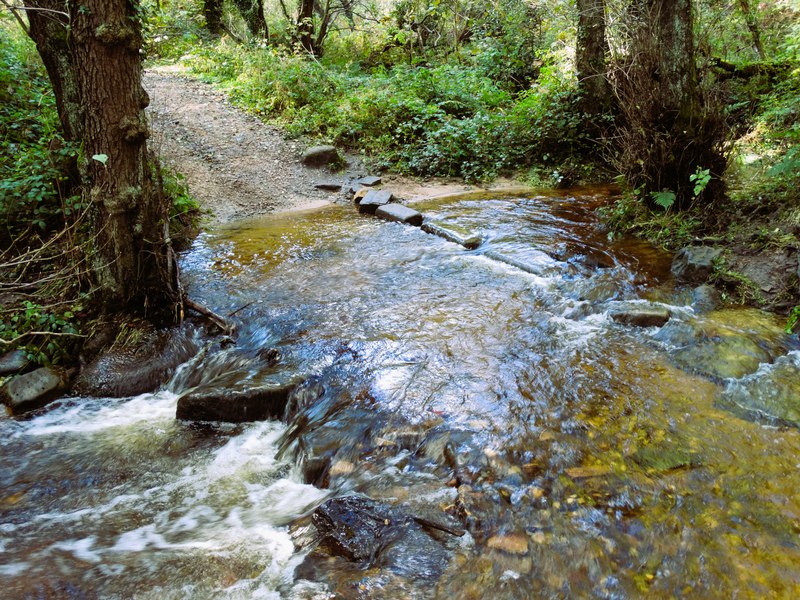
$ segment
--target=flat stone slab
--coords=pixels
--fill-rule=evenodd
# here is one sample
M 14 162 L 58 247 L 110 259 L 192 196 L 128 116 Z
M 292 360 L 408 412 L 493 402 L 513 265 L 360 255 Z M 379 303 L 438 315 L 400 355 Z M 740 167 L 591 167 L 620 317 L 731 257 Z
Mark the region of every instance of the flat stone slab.
M 375 214 L 378 207 L 387 205 L 394 200 L 393 194 L 387 190 L 370 190 L 362 197 L 358 203 L 358 209 L 360 213 Z
M 375 176 L 367 176 L 357 180 L 357 183 L 368 187 L 372 187 L 378 185 L 382 183 L 381 177 Z
M 661 327 L 671 318 L 671 314 L 669 310 L 658 307 L 633 307 L 635 308 L 618 309 L 609 313 L 609 315 L 614 322 L 635 327 Z
M 327 180 L 315 183 L 314 188 L 319 190 L 328 191 L 339 192 L 342 188 L 342 183 L 338 181 Z
M 395 221 L 414 226 L 421 226 L 423 219 L 423 215 L 416 210 L 400 204 L 386 204 L 377 208 L 375 214 L 379 217 L 391 221 Z
M 30 361 L 23 350 L 18 349 L 6 353 L 0 356 L 0 375 L 5 375 L 21 371 L 27 367 Z
M 44 367 L 31 372 L 13 377 L 0 391 L 0 396 L 5 404 L 10 408 L 12 414 L 16 415 L 40 408 L 59 397 L 66 390 L 66 379 L 61 372 L 49 367 Z
M 285 383 L 246 389 L 219 389 L 195 391 L 180 398 L 177 405 L 176 419 L 195 421 L 214 421 L 240 423 L 282 418 L 290 395 L 301 382 L 298 378 Z

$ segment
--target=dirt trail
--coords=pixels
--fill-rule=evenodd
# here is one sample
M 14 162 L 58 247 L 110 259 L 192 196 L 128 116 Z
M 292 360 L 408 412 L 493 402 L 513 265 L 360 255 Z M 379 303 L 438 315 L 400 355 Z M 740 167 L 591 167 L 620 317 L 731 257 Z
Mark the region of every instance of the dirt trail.
M 298 160 L 305 147 L 300 141 L 287 140 L 280 130 L 231 105 L 224 94 L 210 85 L 187 77 L 179 66 L 156 67 L 145 72 L 144 85 L 150 96 L 151 102 L 148 113 L 151 120 L 153 133 L 150 145 L 166 164 L 185 175 L 191 191 L 204 208 L 211 210 L 217 223 L 274 212 L 311 208 L 333 202 L 348 202 L 344 194 L 314 189 L 314 184 L 324 181 L 339 180 L 346 182 L 369 174 L 358 160 L 348 157 L 349 165 L 345 172 L 333 174 L 325 170 L 304 167 Z M 457 180 L 432 179 L 421 181 L 395 175 L 383 176 L 384 186 L 405 201 L 480 189 Z M 494 182 L 491 189 L 505 189 L 517 185 L 512 180 Z
M 306 168 L 298 162 L 302 149 L 297 142 L 287 141 L 279 130 L 230 105 L 223 94 L 207 84 L 181 76 L 178 70 L 164 67 L 145 72 L 144 83 L 152 102 L 148 111 L 152 122 L 153 135 L 151 145 L 167 164 L 186 176 L 191 192 L 204 207 L 213 211 L 217 223 L 264 213 L 318 206 L 337 199 L 337 194 L 316 190 L 313 184 L 331 177 L 326 171 Z

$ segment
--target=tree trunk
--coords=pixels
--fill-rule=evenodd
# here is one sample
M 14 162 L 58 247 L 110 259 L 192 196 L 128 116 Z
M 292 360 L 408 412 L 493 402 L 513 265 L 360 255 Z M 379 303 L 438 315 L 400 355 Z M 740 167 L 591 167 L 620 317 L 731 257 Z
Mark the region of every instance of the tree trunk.
M 58 113 L 65 139 L 69 141 L 80 141 L 83 136 L 83 110 L 80 100 L 78 84 L 69 47 L 69 21 L 66 0 L 29 0 L 24 7 L 33 9 L 27 11 L 30 38 L 35 42 L 39 54 L 47 71 L 54 93 Z
M 302 48 L 310 54 L 316 55 L 316 50 L 314 42 L 314 25 L 313 21 L 314 7 L 314 0 L 299 0 L 298 6 L 297 33 L 298 40 Z
M 267 35 L 267 27 L 263 5 L 263 0 L 233 0 L 233 3 L 241 15 L 251 35 L 260 38 L 265 38 Z
M 156 323 L 174 323 L 181 318 L 181 300 L 176 262 L 169 238 L 167 201 L 158 182 L 155 160 L 149 157 L 146 144 L 149 132 L 144 110 L 150 100 L 141 86 L 141 15 L 139 3 L 126 0 L 84 0 L 80 3 L 70 3 L 71 34 L 70 43 L 83 111 L 83 151 L 86 158 L 84 196 L 90 207 L 94 235 L 91 253 L 93 277 L 105 312 L 123 311 L 142 314 Z
M 766 60 L 766 54 L 761 39 L 761 34 L 757 16 L 751 8 L 749 0 L 739 0 L 739 4 L 747 26 L 751 34 L 754 48 L 760 60 L 762 61 Z
M 223 0 L 203 0 L 203 13 L 206 20 L 206 27 L 211 34 L 217 36 L 221 35 L 223 32 L 222 18 L 223 12 Z
M 722 192 L 721 178 L 726 166 L 721 149 L 725 134 L 723 110 L 710 98 L 702 96 L 695 61 L 692 0 L 638 0 L 628 14 L 630 34 L 627 63 L 614 72 L 615 89 L 625 121 L 618 137 L 621 143 L 622 156 L 619 167 L 632 188 L 640 190 L 654 204 L 664 201 L 665 193 L 674 194 L 673 207 L 683 210 L 696 200 L 690 178 L 699 169 L 710 169 L 713 179 L 702 194 L 704 203 Z
M 576 67 L 579 86 L 582 92 L 584 109 L 588 113 L 599 113 L 609 109 L 611 104 L 611 96 L 607 78 L 605 23 L 605 0 L 577 0 L 577 6 L 579 13 L 576 52 Z

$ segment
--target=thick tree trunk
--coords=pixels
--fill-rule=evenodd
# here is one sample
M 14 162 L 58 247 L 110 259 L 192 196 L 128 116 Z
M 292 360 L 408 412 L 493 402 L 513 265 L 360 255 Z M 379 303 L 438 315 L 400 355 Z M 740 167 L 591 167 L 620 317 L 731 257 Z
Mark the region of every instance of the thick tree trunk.
M 80 141 L 83 136 L 82 107 L 79 94 L 78 84 L 68 43 L 69 33 L 69 20 L 66 0 L 28 0 L 25 5 L 29 22 L 29 35 L 35 43 L 47 71 L 53 89 L 60 121 L 65 139 L 69 141 Z
M 663 201 L 666 193 L 674 194 L 673 206 L 679 210 L 687 207 L 696 200 L 690 178 L 698 169 L 709 169 L 714 179 L 702 193 L 705 202 L 721 192 L 721 177 L 726 165 L 720 150 L 725 130 L 721 108 L 714 108 L 701 92 L 695 63 L 692 0 L 638 0 L 628 14 L 628 28 L 630 32 L 628 62 L 614 72 L 615 89 L 624 121 L 619 137 L 622 153 L 619 167 L 632 188 L 641 190 L 652 202 Z
M 83 150 L 86 161 L 85 201 L 89 202 L 94 233 L 92 253 L 92 270 L 104 309 L 108 312 L 124 311 L 142 314 L 158 323 L 179 321 L 181 301 L 176 263 L 169 239 L 167 202 L 158 183 L 154 163 L 148 155 L 146 143 L 149 133 L 144 110 L 150 100 L 141 86 L 141 35 L 139 3 L 126 0 L 84 0 L 80 3 L 69 3 L 72 32 L 70 42 L 83 108 Z
M 576 53 L 576 70 L 580 88 L 583 94 L 583 101 L 584 109 L 589 113 L 598 113 L 609 109 L 611 104 L 611 95 L 607 77 L 607 66 L 606 62 L 607 48 L 605 36 L 605 0 L 577 0 L 577 7 L 579 14 L 578 23 Z
M 222 16 L 223 16 L 223 0 L 203 0 L 203 13 L 206 20 L 206 27 L 211 34 L 217 36 L 221 35 L 223 32 Z

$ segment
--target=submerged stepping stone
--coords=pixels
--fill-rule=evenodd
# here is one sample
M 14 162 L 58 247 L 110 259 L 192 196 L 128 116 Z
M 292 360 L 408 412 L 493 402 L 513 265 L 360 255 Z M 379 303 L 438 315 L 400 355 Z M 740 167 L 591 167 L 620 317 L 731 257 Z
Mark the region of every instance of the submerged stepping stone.
M 480 235 L 473 235 L 464 237 L 455 232 L 432 223 L 424 223 L 421 228 L 426 233 L 440 237 L 446 240 L 460 245 L 469 250 L 473 250 L 479 247 L 483 241 Z
M 386 190 L 369 190 L 366 194 L 358 203 L 358 209 L 360 213 L 375 214 L 378 207 L 387 205 L 395 199 L 392 193 Z
M 395 221 L 414 226 L 420 226 L 423 221 L 423 215 L 417 211 L 401 204 L 387 204 L 378 207 L 375 213 L 377 216 L 390 221 Z

